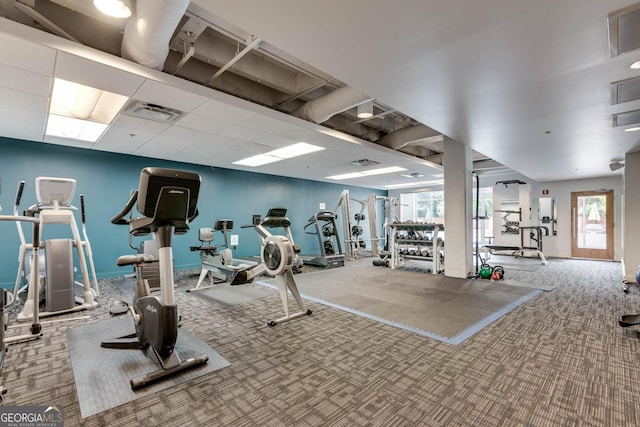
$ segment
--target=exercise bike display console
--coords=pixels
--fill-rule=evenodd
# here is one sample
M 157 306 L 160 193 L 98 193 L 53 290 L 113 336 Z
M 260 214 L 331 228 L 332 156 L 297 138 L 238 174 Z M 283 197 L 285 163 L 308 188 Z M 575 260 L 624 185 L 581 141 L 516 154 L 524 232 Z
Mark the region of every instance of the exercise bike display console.
M 201 180 L 199 175 L 191 172 L 157 168 L 144 168 L 141 173 L 138 191 L 133 192 L 125 207 L 111 219 L 111 223 L 129 225 L 129 233 L 136 236 L 153 233 L 158 245 L 160 278 L 160 296 L 151 295 L 142 277 L 141 270 L 144 263 L 152 261 L 151 256 L 146 254 L 121 256 L 118 260 L 118 266 L 137 264 L 137 283 L 135 288 L 133 305 L 128 307 L 133 317 L 136 333 L 112 340 L 102 342 L 100 347 L 120 349 L 143 349 L 151 347 L 162 368 L 129 382 L 133 390 L 138 389 L 163 378 L 206 363 L 209 357 L 204 354 L 182 361 L 175 350 L 178 331 L 178 319 L 177 306 L 174 300 L 174 281 L 172 263 L 172 240 L 174 235 L 185 234 L 189 229 L 189 223 L 197 214 L 197 200 Z M 137 209 L 142 217 L 127 220 L 126 216 L 137 202 Z

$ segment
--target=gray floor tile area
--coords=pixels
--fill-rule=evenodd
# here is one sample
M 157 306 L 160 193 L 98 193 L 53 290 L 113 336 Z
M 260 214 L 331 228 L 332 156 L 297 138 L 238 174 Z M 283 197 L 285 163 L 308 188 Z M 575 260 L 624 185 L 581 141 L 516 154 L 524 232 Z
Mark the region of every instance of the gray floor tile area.
M 519 304 L 525 302 L 524 295 L 531 297 L 538 292 L 522 287 L 513 287 L 502 283 L 479 280 L 458 279 L 401 269 L 377 269 L 367 264 L 346 267 L 300 275 L 296 281 L 302 295 L 325 304 L 346 309 L 399 327 L 405 327 L 415 331 L 419 330 L 428 336 L 441 337 L 447 342 L 454 343 L 450 339 L 477 324 L 476 331 L 480 330 L 479 324 L 495 312 L 508 306 L 512 309 Z M 274 286 L 275 280 L 264 280 L 258 282 Z M 489 322 L 485 322 L 481 325 L 486 326 Z
M 575 260 L 553 261 L 535 271 L 507 270 L 509 280 L 555 286 L 555 290 L 539 294 L 456 346 L 309 301 L 313 315 L 270 328 L 265 322 L 282 311 L 277 294 L 234 305 L 220 304 L 183 292 L 198 279 L 185 273 L 180 279 L 176 295 L 185 328 L 229 362 L 230 366 L 82 419 L 66 334 L 70 328 L 109 320 L 108 307 L 112 301 L 123 298 L 117 288 L 108 281 L 101 281 L 100 307 L 87 313 L 91 319 L 45 324 L 43 339 L 10 347 L 2 375 L 4 384 L 8 389 L 4 405 L 64 405 L 66 426 L 437 426 L 640 426 L 640 408 L 637 397 L 640 393 L 640 342 L 635 328 L 621 329 L 616 322 L 620 315 L 640 312 L 640 292 L 634 288 L 626 296 L 622 291 L 622 271 L 619 263 Z M 375 277 L 385 277 L 387 269 L 376 267 Z

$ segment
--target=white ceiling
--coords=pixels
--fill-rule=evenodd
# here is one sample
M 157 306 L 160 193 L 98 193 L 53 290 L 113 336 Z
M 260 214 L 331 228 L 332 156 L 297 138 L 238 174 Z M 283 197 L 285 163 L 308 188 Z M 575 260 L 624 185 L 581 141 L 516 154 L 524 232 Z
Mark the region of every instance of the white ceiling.
M 430 0 L 403 0 L 394 3 L 375 0 L 324 1 L 192 0 L 192 5 L 198 6 L 391 107 L 539 182 L 611 175 L 608 163 L 640 148 L 640 135 L 611 126 L 611 114 L 640 108 L 640 101 L 611 106 L 610 83 L 640 75 L 627 66 L 640 58 L 640 51 L 609 58 L 607 15 L 634 2 L 618 0 L 535 0 L 460 0 L 452 3 Z M 0 136 L 146 156 L 327 182 L 325 176 L 359 171 L 348 162 L 364 158 L 379 161 L 379 167 L 396 166 L 431 175 L 419 180 L 437 179 L 440 168 L 423 160 L 279 112 L 0 18 Z M 177 123 L 170 125 L 120 114 L 96 144 L 44 136 L 47 112 L 54 77 L 60 77 L 187 112 Z M 256 168 L 238 167 L 231 162 L 300 141 L 323 146 L 325 151 Z M 392 174 L 340 181 L 345 184 L 378 188 L 416 180 Z
M 607 15 L 637 2 L 627 0 L 462 0 L 445 2 L 436 0 L 402 0 L 394 2 L 378 0 L 272 1 L 250 0 L 192 0 L 198 5 L 354 87 L 438 131 L 465 144 L 532 179 L 543 181 L 610 175 L 609 161 L 624 158 L 625 153 L 640 150 L 640 132 L 627 132 L 611 126 L 611 114 L 640 108 L 640 102 L 610 106 L 610 83 L 639 76 L 640 72 L 628 68 L 631 63 L 640 59 L 639 51 L 610 58 Z

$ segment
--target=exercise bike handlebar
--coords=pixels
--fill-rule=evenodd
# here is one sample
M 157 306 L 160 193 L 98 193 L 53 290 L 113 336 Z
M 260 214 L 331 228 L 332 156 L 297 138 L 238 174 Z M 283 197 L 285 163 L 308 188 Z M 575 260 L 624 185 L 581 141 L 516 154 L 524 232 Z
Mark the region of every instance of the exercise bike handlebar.
M 136 190 L 131 193 L 130 197 L 125 206 L 125 207 L 111 218 L 111 223 L 118 225 L 124 225 L 129 224 L 130 220 L 124 217 L 131 211 L 137 200 L 138 190 Z

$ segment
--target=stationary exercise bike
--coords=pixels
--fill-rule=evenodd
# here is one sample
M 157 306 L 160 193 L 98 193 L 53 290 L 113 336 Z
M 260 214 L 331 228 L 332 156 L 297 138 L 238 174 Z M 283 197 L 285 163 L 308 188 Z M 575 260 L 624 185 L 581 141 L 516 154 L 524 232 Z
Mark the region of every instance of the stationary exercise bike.
M 111 219 L 111 223 L 129 225 L 130 234 L 137 236 L 153 233 L 158 246 L 160 281 L 160 295 L 150 295 L 150 290 L 142 275 L 143 264 L 154 260 L 152 255 L 147 254 L 125 255 L 118 258 L 118 266 L 137 265 L 137 282 L 135 287 L 133 305 L 128 307 L 134 319 L 136 333 L 111 340 L 102 342 L 100 347 L 120 349 L 144 349 L 151 347 L 161 365 L 160 369 L 129 381 L 133 390 L 139 389 L 151 383 L 182 371 L 204 364 L 208 361 L 208 356 L 204 354 L 182 361 L 175 350 L 178 332 L 178 317 L 177 306 L 174 300 L 174 281 L 172 263 L 172 240 L 174 235 L 185 234 L 189 229 L 189 223 L 197 214 L 197 200 L 201 180 L 198 174 L 184 171 L 149 167 L 142 170 L 138 190 L 133 192 L 125 207 Z M 125 218 L 136 203 L 138 211 L 143 217 L 129 219 Z

